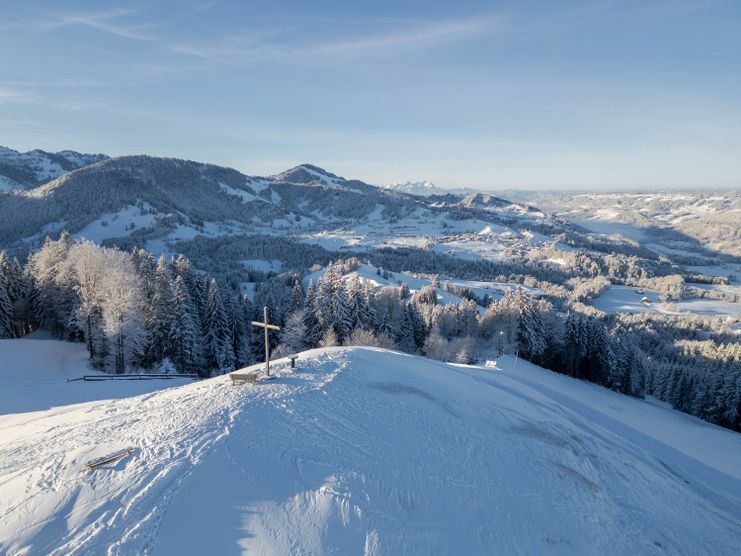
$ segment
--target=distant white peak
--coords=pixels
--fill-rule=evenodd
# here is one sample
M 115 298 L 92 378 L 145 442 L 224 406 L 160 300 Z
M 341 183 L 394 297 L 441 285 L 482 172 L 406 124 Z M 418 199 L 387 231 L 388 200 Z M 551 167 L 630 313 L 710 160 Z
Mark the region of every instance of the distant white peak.
M 429 181 L 417 181 L 415 182 L 407 181 L 403 183 L 396 182 L 382 187 L 386 189 L 403 193 L 426 196 L 438 194 L 446 194 L 448 191 L 435 185 L 435 184 Z

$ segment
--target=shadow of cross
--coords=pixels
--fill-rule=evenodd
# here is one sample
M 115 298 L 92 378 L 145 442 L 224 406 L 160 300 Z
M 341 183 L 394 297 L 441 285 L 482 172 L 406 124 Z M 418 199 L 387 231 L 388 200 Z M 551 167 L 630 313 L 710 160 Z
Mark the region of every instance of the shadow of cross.
M 268 307 L 264 306 L 264 322 L 256 321 L 252 321 L 251 325 L 263 328 L 264 330 L 265 354 L 265 365 L 266 375 L 270 377 L 269 358 L 269 330 L 279 331 L 280 327 L 268 323 Z

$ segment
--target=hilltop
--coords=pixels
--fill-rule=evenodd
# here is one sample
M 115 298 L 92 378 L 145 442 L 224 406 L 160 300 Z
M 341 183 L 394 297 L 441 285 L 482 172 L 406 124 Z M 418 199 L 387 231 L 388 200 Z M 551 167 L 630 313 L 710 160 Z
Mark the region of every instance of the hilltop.
M 225 376 L 135 397 L 98 401 L 0 417 L 0 550 L 13 553 L 90 554 L 107 550 L 109 554 L 268 553 L 423 553 L 594 554 L 732 553 L 741 539 L 741 475 L 736 464 L 741 456 L 741 436 L 653 403 L 633 399 L 505 357 L 491 368 L 458 366 L 375 348 L 327 348 L 301 353 L 298 370 L 291 374 L 279 360 L 277 380 L 257 386 L 231 386 Z M 129 445 L 135 448 L 133 456 L 91 474 L 81 471 L 85 461 Z M 59 389 L 78 389 L 81 383 L 59 383 Z

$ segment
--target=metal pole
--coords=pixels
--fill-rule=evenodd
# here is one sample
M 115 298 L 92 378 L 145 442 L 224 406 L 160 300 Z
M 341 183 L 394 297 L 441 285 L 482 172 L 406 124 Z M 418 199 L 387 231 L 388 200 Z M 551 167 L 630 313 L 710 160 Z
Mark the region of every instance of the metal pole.
M 267 324 L 268 326 L 268 307 L 264 305 L 264 321 L 265 325 L 264 330 L 265 352 L 265 363 L 266 375 L 270 377 L 269 360 L 269 348 L 268 329 Z

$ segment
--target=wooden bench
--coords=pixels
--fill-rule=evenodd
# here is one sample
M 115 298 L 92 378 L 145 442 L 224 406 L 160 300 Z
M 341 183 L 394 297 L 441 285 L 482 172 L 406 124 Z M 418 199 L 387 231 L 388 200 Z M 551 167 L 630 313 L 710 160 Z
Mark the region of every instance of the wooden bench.
M 291 369 L 295 369 L 295 362 L 298 357 L 298 355 L 290 355 L 286 357 L 290 360 L 290 367 Z
M 234 372 L 229 374 L 231 380 L 233 385 L 245 382 L 253 384 L 257 382 L 258 375 L 257 372 L 252 371 L 248 372 Z

